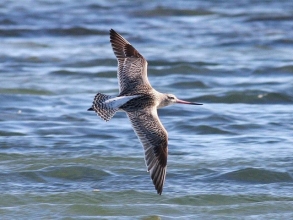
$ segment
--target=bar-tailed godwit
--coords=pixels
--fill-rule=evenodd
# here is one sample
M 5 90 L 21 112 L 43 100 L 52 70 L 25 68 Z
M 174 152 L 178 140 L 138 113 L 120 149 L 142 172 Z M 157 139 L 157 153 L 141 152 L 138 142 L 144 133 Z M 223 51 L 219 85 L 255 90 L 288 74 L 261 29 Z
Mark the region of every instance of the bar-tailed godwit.
M 117 71 L 119 87 L 119 96 L 114 96 L 106 95 L 99 93 L 95 96 L 92 107 L 88 109 L 96 112 L 100 117 L 106 121 L 110 120 L 118 110 L 124 111 L 130 120 L 133 128 L 144 148 L 146 165 L 149 172 L 157 193 L 161 195 L 166 175 L 168 147 L 168 135 L 157 114 L 157 109 L 163 107 L 176 103 L 182 104 L 201 105 L 201 104 L 181 100 L 172 94 L 164 94 L 157 91 L 151 86 L 147 76 L 147 61 L 131 44 L 111 28 L 110 33 L 110 41 L 114 52 L 118 61 L 118 71 Z

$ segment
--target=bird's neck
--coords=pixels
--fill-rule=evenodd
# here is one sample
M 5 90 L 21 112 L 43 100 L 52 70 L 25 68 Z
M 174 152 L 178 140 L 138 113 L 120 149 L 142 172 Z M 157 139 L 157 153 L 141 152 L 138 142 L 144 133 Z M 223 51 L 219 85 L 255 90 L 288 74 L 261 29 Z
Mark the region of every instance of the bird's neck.
M 166 94 L 161 93 L 157 91 L 155 91 L 156 101 L 157 108 L 162 108 L 169 105 L 168 101 L 167 103 L 168 100 L 166 98 Z

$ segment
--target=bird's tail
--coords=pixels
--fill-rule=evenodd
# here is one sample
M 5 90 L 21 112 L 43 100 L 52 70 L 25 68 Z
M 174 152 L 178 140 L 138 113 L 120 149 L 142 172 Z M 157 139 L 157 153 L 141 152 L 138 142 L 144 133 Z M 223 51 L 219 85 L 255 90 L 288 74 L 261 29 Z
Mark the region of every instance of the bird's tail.
M 107 100 L 110 100 L 116 97 L 112 96 L 106 95 L 99 93 L 98 92 L 94 99 L 92 107 L 87 110 L 90 111 L 95 111 L 103 120 L 108 121 L 113 117 L 118 110 L 118 106 L 112 106 L 114 105 L 110 102 L 107 102 Z
M 133 99 L 141 96 L 142 95 L 122 96 L 116 96 L 118 97 L 106 95 L 99 93 L 98 92 L 94 99 L 92 107 L 87 110 L 91 111 L 95 111 L 100 117 L 106 121 L 109 121 L 115 114 L 119 109 L 119 108 L 125 104 L 129 101 Z

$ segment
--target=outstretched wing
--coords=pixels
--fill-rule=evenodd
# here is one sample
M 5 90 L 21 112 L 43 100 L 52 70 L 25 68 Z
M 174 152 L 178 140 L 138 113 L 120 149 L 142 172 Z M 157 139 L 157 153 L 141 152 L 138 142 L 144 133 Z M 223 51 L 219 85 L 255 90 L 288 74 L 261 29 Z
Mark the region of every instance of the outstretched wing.
M 118 72 L 117 72 L 119 84 L 119 90 L 121 95 L 125 92 L 137 91 L 138 89 L 143 87 L 151 90 L 151 86 L 148 80 L 147 75 L 147 62 L 143 56 L 125 39 L 119 34 L 112 29 L 110 31 L 110 41 L 115 55 L 118 61 Z
M 145 159 L 146 165 L 156 189 L 158 194 L 162 193 L 164 183 L 166 174 L 167 163 L 168 145 L 168 136 L 167 132 L 160 121 L 157 114 L 157 109 L 154 107 L 150 108 L 133 112 L 126 112 L 132 124 L 133 128 L 141 142 L 143 146 L 145 154 Z

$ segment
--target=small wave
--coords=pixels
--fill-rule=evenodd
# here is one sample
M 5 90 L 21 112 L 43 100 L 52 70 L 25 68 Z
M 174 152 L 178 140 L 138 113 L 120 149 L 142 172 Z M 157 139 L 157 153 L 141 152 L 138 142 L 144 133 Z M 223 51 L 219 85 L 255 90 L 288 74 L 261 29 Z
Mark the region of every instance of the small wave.
M 231 92 L 228 92 L 222 95 L 206 95 L 198 97 L 198 100 L 204 100 L 205 102 L 220 103 L 230 103 L 228 104 L 236 103 L 257 104 L 292 104 L 293 102 L 293 98 L 289 95 L 281 93 L 274 92 L 254 91 L 235 91 Z
M 64 69 L 50 72 L 50 74 L 57 75 L 72 75 L 77 73 L 75 71 L 63 70 Z
M 198 125 L 196 129 L 199 134 L 233 134 L 233 133 L 226 130 L 211 126 L 203 125 L 199 126 Z
M 170 87 L 180 89 L 185 88 L 183 89 L 192 88 L 208 88 L 208 86 L 204 83 L 201 81 L 187 81 L 183 82 L 176 82 L 170 85 Z
M 245 20 L 248 22 L 258 22 L 262 21 L 260 22 L 267 21 L 291 21 L 293 20 L 293 16 L 291 15 L 260 15 L 256 16 L 253 16 Z
M 0 25 L 14 25 L 17 23 L 13 21 L 13 20 L 5 18 L 6 19 L 0 19 Z
M 244 168 L 246 169 L 242 169 L 235 171 L 229 172 L 221 175 L 219 178 L 221 179 L 238 181 L 250 183 L 258 183 L 263 184 L 267 183 L 284 182 L 292 182 L 293 178 L 286 172 L 280 172 L 263 169 L 253 168 Z
M 45 179 L 42 178 L 37 172 L 33 171 L 23 171 L 25 172 L 20 172 L 19 175 L 23 179 L 29 180 L 35 182 L 46 182 Z
M 212 63 L 196 62 L 192 63 L 184 62 L 174 62 L 158 61 L 156 62 L 150 61 L 150 68 L 149 72 L 153 75 L 168 75 L 172 74 L 185 75 L 194 74 L 199 75 L 201 74 L 206 76 L 206 75 L 210 74 L 211 70 L 209 70 L 208 66 L 214 66 L 218 64 Z M 155 67 L 159 67 L 163 66 L 165 67 L 163 69 Z
M 226 130 L 211 126 L 205 125 L 194 126 L 186 123 L 183 124 L 179 122 L 176 125 L 176 129 L 181 131 L 182 132 L 191 132 L 193 131 L 198 134 L 232 134 L 232 133 Z
M 275 45 L 279 44 L 282 45 L 286 45 L 291 46 L 293 43 L 293 39 L 284 37 L 285 38 L 281 38 L 276 40 L 271 41 L 272 43 L 270 44 Z
M 45 169 L 41 171 L 37 171 L 41 176 L 46 177 L 56 178 L 60 179 L 75 180 L 87 179 L 98 180 L 106 176 L 110 175 L 104 171 L 91 168 L 92 167 L 76 166 L 65 166 L 63 167 L 54 167 Z
M 98 78 L 99 77 L 106 78 L 111 78 L 115 79 L 117 77 L 117 73 L 113 71 L 104 71 L 97 73 Z
M 55 35 L 69 35 L 73 36 L 86 35 L 106 35 L 109 33 L 105 31 L 95 30 L 97 29 L 91 29 L 83 27 L 71 27 L 69 28 L 59 28 L 49 29 L 46 31 L 50 34 Z
M 142 11 L 138 11 L 134 13 L 133 14 L 137 16 L 147 17 L 150 16 L 198 16 L 211 15 L 215 13 L 211 11 L 203 8 L 191 10 L 192 9 L 178 9 L 166 8 L 159 6 L 155 8 L 154 9 Z
M 192 62 L 182 61 L 169 61 L 157 59 L 155 60 L 150 60 L 149 62 L 151 63 L 150 68 L 153 66 L 161 66 L 173 68 L 177 66 L 181 66 L 185 67 L 189 66 L 193 67 L 194 66 L 200 67 L 205 66 L 216 66 L 220 64 L 212 62 L 206 61 L 197 61 Z
M 3 136 L 9 136 L 7 137 L 16 136 L 24 136 L 27 134 L 19 132 L 7 131 L 1 131 L 0 129 L 0 137 Z M 0 121 L 2 121 L 1 119 Z
M 76 36 L 97 35 L 107 35 L 108 33 L 109 32 L 83 27 L 71 27 L 67 28 L 60 28 L 42 29 L 38 29 L 20 28 L 0 29 L 0 34 L 1 36 L 10 37 L 31 36 L 55 35 L 56 36 Z
M 0 89 L 0 94 L 15 94 L 32 95 L 50 95 L 53 93 L 49 93 L 51 92 L 44 90 L 30 89 L 20 88 L 10 89 L 6 88 L 8 89 L 3 88 L 5 89 Z
M 233 120 L 229 117 L 225 115 L 216 114 L 214 113 L 215 114 L 202 118 L 201 117 L 201 121 L 207 123 L 214 122 L 212 123 L 226 124 L 233 123 Z
M 86 67 L 95 67 L 99 66 L 108 67 L 114 67 L 116 71 L 117 62 L 116 59 L 88 59 L 86 60 L 80 60 L 82 61 L 76 60 L 70 60 L 70 61 L 65 63 L 64 66 L 65 67 L 83 68 Z
M 259 75 L 263 75 L 262 74 L 267 76 L 268 74 L 269 73 L 280 76 L 280 74 L 287 75 L 292 75 L 293 73 L 293 65 L 282 65 L 284 66 L 274 67 L 268 67 L 260 68 L 254 71 L 253 74 Z M 291 45 L 293 42 L 292 40 Z

